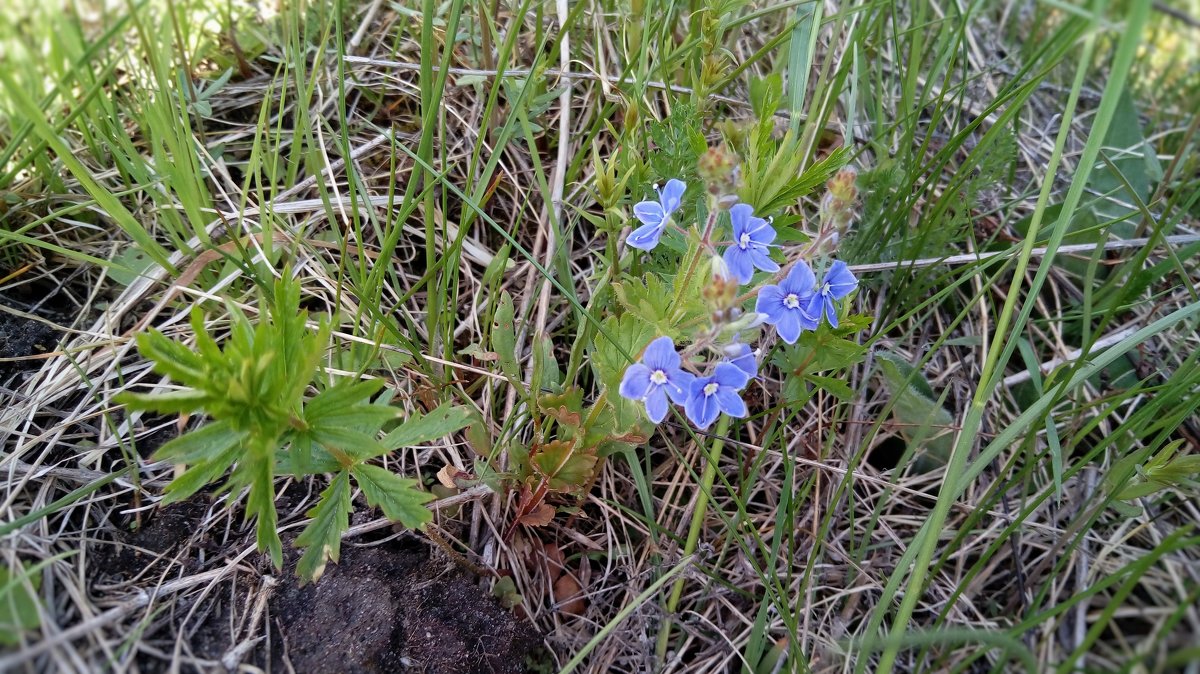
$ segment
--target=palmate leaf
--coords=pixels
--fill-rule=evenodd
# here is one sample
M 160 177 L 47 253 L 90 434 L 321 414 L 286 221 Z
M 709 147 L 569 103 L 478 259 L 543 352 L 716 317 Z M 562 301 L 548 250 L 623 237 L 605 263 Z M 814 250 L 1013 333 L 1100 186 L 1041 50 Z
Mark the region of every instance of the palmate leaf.
M 339 561 L 341 536 L 349 527 L 349 515 L 352 510 L 351 493 L 348 471 L 339 471 L 330 484 L 322 493 L 318 504 L 305 514 L 313 519 L 297 538 L 295 544 L 306 549 L 297 566 L 297 573 L 303 581 L 317 581 L 323 573 L 328 560 Z
M 385 516 L 410 528 L 419 528 L 432 520 L 432 514 L 422 505 L 432 500 L 435 495 L 418 489 L 416 480 L 401 477 L 383 468 L 367 464 L 360 464 L 353 467 L 351 471 L 369 504 L 382 510 Z

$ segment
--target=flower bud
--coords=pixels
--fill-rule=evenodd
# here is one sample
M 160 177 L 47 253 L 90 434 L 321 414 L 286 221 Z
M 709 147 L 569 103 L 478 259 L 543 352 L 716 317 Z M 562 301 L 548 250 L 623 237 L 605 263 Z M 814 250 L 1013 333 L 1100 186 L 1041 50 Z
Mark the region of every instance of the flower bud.
M 731 320 L 730 311 L 734 304 L 738 291 L 738 282 L 732 275 L 725 261 L 719 256 L 714 255 L 711 261 L 711 279 L 709 284 L 703 289 L 702 294 L 713 311 L 713 323 L 722 324 Z
M 706 184 L 709 193 L 719 197 L 736 194 L 737 179 L 739 175 L 736 156 L 723 145 L 708 148 L 698 159 L 697 166 L 699 176 Z

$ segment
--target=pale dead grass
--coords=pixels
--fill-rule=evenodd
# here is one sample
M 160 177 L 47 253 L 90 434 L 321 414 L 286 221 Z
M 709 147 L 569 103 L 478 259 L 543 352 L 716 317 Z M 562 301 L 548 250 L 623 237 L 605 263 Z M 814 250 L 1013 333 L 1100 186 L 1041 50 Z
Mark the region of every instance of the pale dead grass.
M 103 563 L 121 532 L 151 517 L 173 466 L 149 462 L 141 448 L 179 431 L 176 420 L 128 417 L 110 401 L 119 390 L 159 385 L 135 351 L 132 336 L 146 324 L 188 341 L 187 313 L 200 301 L 225 296 L 255 316 L 254 297 L 239 294 L 236 271 L 215 288 L 193 282 L 210 261 L 177 254 L 173 260 L 192 282 L 176 284 L 162 271 L 119 288 L 91 268 L 45 260 L 3 290 L 41 280 L 66 287 L 75 315 L 57 322 L 65 336 L 58 350 L 5 383 L 0 429 L 6 485 L 0 518 L 9 521 L 48 509 L 52 511 L 7 535 L 2 548 L 6 564 L 48 562 L 42 584 L 43 626 L 17 652 L 0 655 L 0 670 L 85 671 L 254 670 L 271 623 L 268 599 L 275 580 L 263 572 L 235 496 L 208 505 L 185 540 L 209 552 L 200 568 L 161 558 L 132 580 L 106 584 Z M 763 577 L 775 578 L 802 625 L 793 642 L 820 672 L 846 670 L 845 640 L 858 636 L 903 551 L 932 507 L 940 475 L 880 471 L 861 457 L 900 430 L 880 417 L 888 401 L 872 358 L 849 374 L 859 398 L 845 416 L 829 398 L 816 398 L 773 443 L 762 447 L 765 419 L 746 422 L 719 470 L 737 490 L 716 487 L 701 548 L 685 572 L 688 581 L 676 622 L 683 634 L 666 671 L 725 672 L 749 666 L 741 658 L 766 594 Z M 609 461 L 577 515 L 503 541 L 516 497 L 479 488 L 434 504 L 445 512 L 436 525 L 471 563 L 514 577 L 530 621 L 544 633 L 551 670 L 562 665 L 666 570 L 677 563 L 698 488 L 701 451 L 679 427 L 667 423 L 648 447 L 660 542 L 633 513 L 640 509 L 636 487 L 622 461 Z M 1200 518 L 1196 503 L 1175 499 L 1173 508 L 1134 521 L 1104 514 L 1055 578 L 1050 577 L 1078 514 L 1094 499 L 1098 474 L 1091 468 L 1065 481 L 1062 498 L 1043 501 L 973 579 L 965 574 L 1026 503 L 1022 482 L 1008 483 L 999 509 L 988 492 L 1023 450 L 1016 446 L 965 492 L 946 527 L 962 533 L 948 563 L 933 576 L 915 615 L 924 622 L 945 611 L 948 626 L 1005 627 L 1042 586 L 1051 588 L 1042 605 L 1051 607 L 1142 556 L 1178 528 Z M 373 192 L 371 203 L 358 205 L 385 219 L 391 142 L 410 144 L 419 128 L 417 73 L 389 62 L 418 63 L 415 43 L 388 52 L 398 15 L 384 7 L 362 24 L 356 57 L 347 61 L 350 161 Z M 211 234 L 255 233 L 266 214 L 289 247 L 308 302 L 331 308 L 340 297 L 343 321 L 357 315 L 355 298 L 336 287 L 340 251 L 319 236 L 346 223 L 345 160 L 337 159 L 272 202 L 244 207 L 229 165 L 208 159 L 223 212 L 208 225 Z M 541 260 L 554 245 L 571 246 L 571 283 L 586 298 L 601 240 L 580 223 L 563 243 L 548 233 L 548 205 L 536 187 L 532 159 L 521 144 L 507 144 L 500 159 L 500 179 L 485 209 Z M 1139 635 L 1161 630 L 1200 580 L 1200 553 L 1166 557 L 1144 574 L 1121 610 L 1130 633 L 1114 633 L 1087 656 L 1092 668 L 1115 667 L 1139 649 Z M 592 151 L 579 142 L 601 103 L 613 99 L 615 49 L 606 35 L 599 54 L 589 40 L 574 40 L 570 125 L 559 134 L 559 106 L 540 120 L 549 139 L 567 143 L 569 157 Z M 962 307 L 977 293 L 985 299 L 954 328 L 954 302 L 900 328 L 882 344 L 914 361 L 944 332 L 987 340 L 1007 287 L 983 288 L 977 283 L 957 299 Z M 1063 93 L 1049 88 L 1020 120 L 1020 180 L 1000 195 L 996 216 L 1005 226 L 1031 210 L 1032 190 L 1051 148 L 1052 118 Z M 474 146 L 491 143 L 478 89 L 450 79 L 438 152 L 450 182 L 463 185 Z M 590 654 L 587 672 L 645 672 L 654 669 L 654 641 L 663 617 L 659 601 L 644 602 Z M 468 233 L 459 270 L 458 344 L 480 342 L 487 289 L 480 278 L 501 240 L 478 221 Z M 501 283 L 535 319 L 524 327 L 523 361 L 537 336 L 551 335 L 569 346 L 569 304 L 551 295 L 528 261 L 519 261 Z M 258 108 L 273 67 L 255 64 L 259 73 L 219 94 L 206 134 L 232 157 L 246 150 L 255 128 L 242 120 Z M 418 210 L 390 264 L 396 280 L 382 308 L 423 326 L 424 293 L 398 301 L 419 279 L 426 245 L 444 250 L 445 240 L 426 242 Z M 978 377 L 984 348 L 964 341 L 935 353 L 925 374 L 960 419 Z M 1029 632 L 1027 643 L 1042 663 L 1057 662 L 1073 648 L 1103 604 L 1094 602 Z M 423 355 L 483 384 L 470 389 L 490 425 L 527 416 L 503 381 L 484 376 L 479 367 Z M 473 451 L 460 437 L 398 453 L 390 465 L 400 472 L 471 466 Z M 199 657 L 190 641 L 218 597 L 234 608 L 219 629 L 232 645 L 219 661 Z M 105 258 L 124 244 L 87 228 L 60 223 L 37 231 L 49 241 Z M 989 66 L 992 36 L 973 35 L 970 58 L 981 97 L 993 92 L 1004 71 Z M 1073 350 L 1054 320 L 1033 322 L 1030 333 L 1044 359 L 1070 358 Z M 279 524 L 297 531 L 321 485 L 291 485 Z M 1181 332 L 1151 344 L 1159 371 L 1172 372 L 1197 338 Z M 416 370 L 395 370 L 388 377 L 400 403 L 416 407 L 428 383 Z M 1034 316 L 1060 317 L 1074 282 L 1056 273 Z M 586 602 L 580 615 L 564 612 L 551 579 L 566 573 L 576 580 Z M 795 463 L 792 528 L 775 528 L 785 462 Z M 1016 417 L 1021 407 L 1008 390 L 992 404 L 984 431 L 994 433 Z M 1191 300 L 1182 288 L 1135 312 L 1137 327 Z M 859 297 L 860 310 L 882 317 L 891 276 L 884 274 Z M 776 559 L 761 555 L 749 534 L 785 537 L 787 552 Z M 574 208 L 592 208 L 585 182 L 563 185 L 562 200 Z M 724 115 L 744 115 L 745 90 L 738 84 L 723 92 Z M 314 117 L 331 111 L 334 71 L 326 69 Z M 564 550 L 565 568 L 552 569 L 539 559 L 547 542 Z M 737 52 L 746 56 L 759 48 L 764 31 L 744 31 Z M 1173 630 L 1200 634 L 1200 619 L 1193 605 Z M 348 542 L 388 524 L 368 517 L 349 531 Z M 377 242 L 368 237 L 349 252 L 376 263 Z M 51 506 L 68 493 L 117 475 L 68 505 Z M 316 181 L 331 187 L 336 221 L 328 220 Z M 781 387 L 774 371 L 754 385 L 768 398 Z M 767 619 L 772 639 L 787 636 L 786 623 L 774 612 Z M 951 669 L 974 651 L 947 649 L 943 665 Z M 664 104 L 660 86 L 648 88 L 645 103 L 662 112 Z M 208 313 L 208 328 L 219 333 L 229 318 L 219 310 Z M 97 180 L 118 186 L 115 173 L 92 163 Z M 387 120 L 363 94 L 369 92 L 390 104 Z M 396 182 L 407 181 L 412 164 L 398 157 Z M 434 215 L 451 237 L 457 213 Z M 342 322 L 336 336 L 348 343 L 356 326 Z M 551 170 L 560 159 L 547 149 L 538 160 Z M 130 210 L 152 223 L 154 212 L 133 202 Z M 1076 402 L 1081 405 L 1106 393 L 1087 388 Z M 462 75 L 495 74 L 464 62 Z M 963 530 L 982 502 L 988 512 Z M 828 516 L 834 523 L 824 539 L 820 523 Z M 1045 485 L 1048 469 L 1027 478 Z M 1109 433 L 1115 420 L 1105 420 L 1095 432 Z M 841 50 L 840 37 L 821 49 Z M 1082 126 L 1071 145 L 1083 147 Z M 600 137 L 602 156 L 613 141 Z M 1195 236 L 1194 222 L 1178 233 Z

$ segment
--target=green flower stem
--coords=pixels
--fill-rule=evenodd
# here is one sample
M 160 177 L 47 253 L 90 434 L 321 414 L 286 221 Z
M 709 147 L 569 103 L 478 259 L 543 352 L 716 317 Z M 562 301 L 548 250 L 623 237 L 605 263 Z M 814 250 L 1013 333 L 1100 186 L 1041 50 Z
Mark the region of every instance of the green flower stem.
M 683 557 L 686 558 L 695 552 L 706 516 L 710 497 L 724 446 L 730 419 L 727 415 L 722 414 L 719 419 L 708 455 L 708 460 L 702 473 L 700 489 L 683 551 Z M 685 579 L 681 578 L 674 583 L 665 608 L 666 616 L 659 633 L 656 650 L 657 659 L 661 664 L 665 659 L 672 627 L 671 616 L 676 610 L 682 595 Z

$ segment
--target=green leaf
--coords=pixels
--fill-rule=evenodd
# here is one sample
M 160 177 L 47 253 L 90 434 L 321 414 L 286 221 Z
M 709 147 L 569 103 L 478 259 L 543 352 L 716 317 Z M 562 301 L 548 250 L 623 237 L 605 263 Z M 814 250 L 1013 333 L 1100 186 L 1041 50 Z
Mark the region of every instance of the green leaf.
M 366 380 L 343 381 L 327 389 L 305 403 L 304 410 L 305 419 L 310 423 L 322 420 L 328 415 L 335 414 L 372 397 L 384 386 L 384 381 L 380 379 L 370 379 Z
M 246 433 L 234 430 L 228 421 L 214 421 L 171 440 L 159 447 L 151 458 L 156 461 L 170 461 L 176 463 L 191 464 L 218 456 L 231 446 L 240 443 L 245 437 Z
M 1135 201 L 1146 202 L 1152 194 L 1153 184 L 1162 178 L 1162 170 L 1154 149 L 1145 139 L 1137 109 L 1129 90 L 1125 88 L 1117 99 L 1112 122 L 1105 136 L 1103 154 L 1108 159 L 1094 166 L 1088 182 L 1088 190 L 1099 195 L 1084 206 L 1092 209 L 1100 221 L 1119 220 L 1136 216 L 1139 212 Z M 1123 237 L 1132 236 L 1135 224 L 1127 219 L 1113 228 L 1114 232 Z
M 0 644 L 11 647 L 20 644 L 20 632 L 37 628 L 41 624 L 36 592 L 40 589 L 41 573 L 30 573 L 25 565 L 19 563 L 20 568 L 14 575 L 8 566 L 0 566 Z
M 202 388 L 208 380 L 205 361 L 201 356 L 181 343 L 169 339 L 157 330 L 151 329 L 137 335 L 136 339 L 139 351 L 146 359 L 153 361 L 153 369 L 179 383 L 195 388 Z
M 311 428 L 309 432 L 315 441 L 331 451 L 336 458 L 338 449 L 349 456 L 359 460 L 364 460 L 386 454 L 391 450 L 373 436 L 357 430 L 336 426 Z
M 474 418 L 472 409 L 447 403 L 422 417 L 411 417 L 387 434 L 382 443 L 387 452 L 401 447 L 417 445 L 444 437 L 467 426 Z
M 277 514 L 274 501 L 274 457 L 268 448 L 257 448 L 248 452 L 239 468 L 239 472 L 244 473 L 245 477 L 239 477 L 239 481 L 249 485 L 249 493 L 246 503 L 246 519 L 256 518 L 256 542 L 259 550 L 268 552 L 276 569 L 282 569 L 282 544 L 277 531 Z
M 331 559 L 335 563 L 339 561 L 341 536 L 349 527 L 349 516 L 352 510 L 351 493 L 348 472 L 342 471 L 337 473 L 330 484 L 322 493 L 318 504 L 306 514 L 312 520 L 295 540 L 296 547 L 306 548 L 297 566 L 297 573 L 303 581 L 317 581 L 324 572 L 327 561 Z
M 160 393 L 146 394 L 123 392 L 117 395 L 114 400 L 117 404 L 126 406 L 130 411 L 151 411 L 161 414 L 190 414 L 205 409 L 214 399 L 206 392 L 194 389 L 185 389 Z
M 502 373 L 512 381 L 520 381 L 520 374 L 516 353 L 515 314 L 511 295 L 507 291 L 501 293 L 501 299 L 493 320 L 491 334 L 491 348 L 497 354 Z
M 579 448 L 577 441 L 553 441 L 536 447 L 530 458 L 531 464 L 537 474 L 545 478 L 550 489 L 557 491 L 572 491 L 584 486 L 590 479 L 598 459 L 594 452 Z
M 617 343 L 611 342 L 603 333 L 595 337 L 595 352 L 592 359 L 598 377 L 605 386 L 615 391 L 619 386 L 621 379 L 626 368 L 639 357 L 642 351 L 656 335 L 654 327 L 630 312 L 618 318 L 610 315 L 603 323 L 604 332 L 611 336 Z
M 901 425 L 899 430 L 911 446 L 918 447 L 916 469 L 921 472 L 926 472 L 947 462 L 953 445 L 954 436 L 946 430 L 954 425 L 954 417 L 932 398 L 932 388 L 921 374 L 910 364 L 898 356 L 880 351 L 877 355 L 885 379 L 894 399 L 893 416 Z
M 420 490 L 416 480 L 401 477 L 381 467 L 368 464 L 361 464 L 353 467 L 351 471 L 369 504 L 374 507 L 379 507 L 388 518 L 399 522 L 409 528 L 420 528 L 432 520 L 432 513 L 422 505 L 434 499 L 433 494 Z
M 755 114 L 760 120 L 772 120 L 783 99 L 783 82 L 781 73 L 772 73 L 763 78 L 751 77 L 749 85 L 750 103 Z

